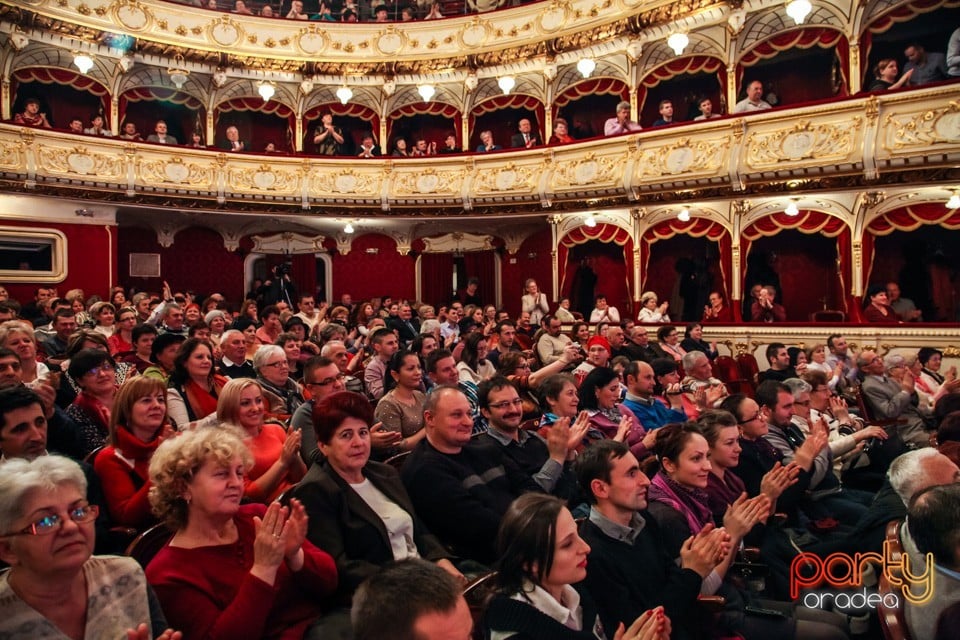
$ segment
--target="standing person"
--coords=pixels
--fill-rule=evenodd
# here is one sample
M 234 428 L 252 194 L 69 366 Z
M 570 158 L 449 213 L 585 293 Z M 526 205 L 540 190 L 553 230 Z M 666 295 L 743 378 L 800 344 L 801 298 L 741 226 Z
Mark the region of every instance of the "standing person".
M 529 323 L 534 326 L 539 326 L 544 315 L 549 313 L 549 306 L 546 295 L 539 291 L 536 280 L 532 278 L 528 278 L 524 284 L 524 293 L 521 299 L 521 305 L 522 311 L 530 314 Z
M 334 125 L 333 120 L 333 115 L 330 113 L 325 113 L 321 118 L 320 125 L 315 128 L 313 139 L 316 154 L 326 156 L 336 156 L 341 154 L 342 146 L 345 141 L 341 128 Z
M 24 126 L 50 129 L 52 126 L 45 113 L 40 111 L 41 106 L 39 100 L 35 98 L 28 98 L 24 103 L 23 111 L 14 116 L 14 124 Z
M 947 47 L 946 60 L 948 77 L 960 77 L 960 26 L 957 29 L 953 31 L 949 39 Z
M 904 68 L 905 72 L 913 72 L 907 85 L 915 87 L 936 82 L 947 79 L 947 68 L 945 55 L 941 53 L 927 52 L 923 46 L 916 43 L 910 43 L 903 52 L 908 61 Z

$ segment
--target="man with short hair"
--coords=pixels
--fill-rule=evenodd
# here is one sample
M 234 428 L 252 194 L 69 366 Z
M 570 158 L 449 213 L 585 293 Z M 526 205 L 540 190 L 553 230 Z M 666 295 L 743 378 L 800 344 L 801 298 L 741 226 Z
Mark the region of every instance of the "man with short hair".
M 84 134 L 84 128 L 82 119 L 78 117 L 75 117 L 70 120 L 68 127 L 68 132 L 75 134 Z
M 315 404 L 328 396 L 345 390 L 344 381 L 344 376 L 334 360 L 321 356 L 315 356 L 306 361 L 303 371 L 302 386 L 310 395 L 310 399 L 299 406 L 292 415 L 290 422 L 291 429 L 301 430 L 301 438 L 300 456 L 308 467 L 315 461 L 318 450 L 317 440 L 313 425 L 312 415 Z
M 463 596 L 462 587 L 450 574 L 435 564 L 419 558 L 411 558 L 387 566 L 374 574 L 359 586 L 352 599 L 351 614 L 354 640 L 381 640 L 388 638 L 395 640 L 470 640 L 473 628 L 473 622 L 470 610 Z
M 344 376 L 344 384 L 345 390 L 357 393 L 364 394 L 365 391 L 362 380 L 352 375 L 353 371 L 351 368 L 352 359 L 343 341 L 337 340 L 331 340 L 326 342 L 320 351 L 320 355 L 325 358 L 328 358 L 336 363 L 339 370 Z M 358 354 L 353 358 L 358 364 L 362 362 L 362 356 Z
M 457 143 L 457 136 L 451 133 L 446 136 L 444 142 L 444 146 L 440 149 L 439 153 L 444 154 L 453 154 L 462 152 Z
M 735 105 L 733 113 L 738 114 L 771 109 L 771 105 L 762 98 L 763 90 L 763 83 L 758 80 L 753 80 L 747 84 L 746 97 Z
M 904 322 L 922 322 L 922 311 L 916 308 L 915 304 L 911 299 L 902 297 L 900 288 L 897 282 L 891 281 L 886 284 L 886 291 L 889 305 Z
M 728 394 L 727 390 L 722 381 L 712 376 L 712 369 L 710 361 L 706 354 L 701 351 L 689 351 L 682 358 L 682 363 L 685 376 L 681 381 L 682 397 L 684 408 L 689 420 L 696 420 L 702 411 L 709 408 L 715 408 Z
M 708 525 L 681 547 L 679 563 L 666 552 L 656 520 L 647 513 L 647 490 L 651 482 L 640 469 L 638 461 L 625 443 L 602 439 L 586 448 L 579 457 L 576 468 L 581 490 L 591 504 L 589 519 L 580 526 L 580 535 L 591 547 L 588 563 L 590 568 L 584 584 L 591 593 L 602 594 L 596 601 L 604 628 L 617 629 L 623 621 L 634 620 L 649 609 L 662 605 L 673 626 L 672 638 L 701 638 L 700 628 L 704 614 L 696 609 L 699 593 L 714 593 L 723 580 L 714 570 L 729 552 L 729 536 L 724 530 Z
M 169 145 L 178 145 L 178 140 L 173 136 L 168 134 L 168 127 L 166 122 L 162 120 L 158 120 L 155 124 L 154 133 L 149 135 L 147 138 L 147 142 Z
M 48 363 L 59 364 L 62 360 L 63 355 L 67 349 L 68 342 L 70 337 L 77 329 L 76 314 L 70 309 L 60 309 L 55 312 L 52 327 L 55 333 L 41 344 L 44 352 L 47 356 Z
M 785 344 L 777 342 L 773 342 L 768 345 L 765 352 L 765 356 L 769 365 L 768 369 L 759 373 L 759 381 L 772 380 L 780 382 L 790 378 L 796 378 L 798 374 L 794 368 L 790 364 L 790 358 Z
M 874 418 L 878 420 L 896 420 L 901 421 L 888 428 L 888 432 L 896 431 L 904 442 L 916 448 L 929 446 L 929 433 L 926 428 L 926 424 L 918 409 L 919 399 L 913 374 L 908 370 L 904 371 L 899 382 L 888 375 L 883 360 L 875 351 L 867 349 L 861 352 L 857 359 L 857 366 L 863 376 L 861 388 L 864 402 L 872 409 Z
M 673 115 L 674 113 L 674 109 L 671 100 L 661 100 L 658 106 L 658 110 L 660 117 L 653 123 L 652 127 L 657 127 L 669 125 L 674 123 Z
M 495 331 L 498 337 L 498 341 L 496 347 L 488 351 L 487 360 L 493 364 L 495 368 L 499 368 L 499 359 L 502 354 L 512 351 L 518 352 L 523 350 L 516 343 L 516 324 L 510 319 L 499 322 L 496 326 Z
M 217 369 L 221 375 L 230 378 L 257 378 L 252 362 L 246 359 L 247 349 L 244 334 L 238 330 L 230 329 L 223 333 L 220 340 L 220 348 L 222 355 Z
M 829 352 L 826 357 L 825 362 L 830 369 L 835 370 L 839 363 L 842 371 L 841 378 L 842 386 L 857 385 L 858 371 L 854 354 L 850 352 L 846 338 L 840 334 L 832 334 L 827 337 L 826 344 Z
M 461 310 L 452 305 L 447 311 L 446 321 L 440 325 L 440 334 L 441 338 L 445 343 L 450 339 L 452 344 L 459 340 L 460 331 L 460 327 L 459 323 Z
M 523 493 L 542 489 L 507 457 L 500 456 L 492 458 L 469 444 L 473 430 L 474 422 L 469 400 L 460 390 L 450 387 L 434 389 L 428 396 L 424 416 L 426 437 L 415 446 L 402 469 L 401 475 L 418 515 L 423 519 L 429 530 L 455 549 L 459 555 L 488 564 L 496 559 L 495 542 L 501 519 L 512 501 Z
M 630 340 L 624 347 L 625 355 L 632 360 L 641 360 L 648 363 L 665 355 L 650 344 L 649 337 L 645 328 L 639 325 L 635 325 L 629 332 Z
M 425 384 L 428 392 L 435 387 L 449 386 L 454 387 L 458 386 L 459 380 L 459 373 L 456 367 L 456 361 L 449 350 L 441 349 L 436 349 L 427 356 L 425 370 L 426 368 L 426 375 Z
M 537 342 L 536 350 L 540 360 L 543 365 L 548 365 L 560 359 L 564 354 L 565 347 L 573 341 L 568 336 L 562 332 L 562 322 L 552 314 L 545 315 L 541 322 L 544 331 Z M 529 323 L 529 313 L 527 320 Z
M 649 363 L 642 361 L 631 361 L 624 370 L 624 377 L 626 381 L 627 391 L 623 404 L 634 413 L 641 424 L 649 433 L 665 425 L 670 423 L 687 421 L 680 395 L 676 393 L 663 395 L 671 403 L 669 408 L 655 397 L 656 379 L 653 369 Z M 645 445 L 651 450 L 653 442 L 645 438 Z
M 261 345 L 273 345 L 283 330 L 278 309 L 276 305 L 269 305 L 264 308 L 260 314 L 262 325 L 256 332 L 256 338 Z
M 908 62 L 904 65 L 903 74 L 909 74 L 908 86 L 917 87 L 947 79 L 948 75 L 945 55 L 941 53 L 927 52 L 923 46 L 916 43 L 910 43 L 903 52 Z
M 610 346 L 611 359 L 620 356 L 629 357 L 624 346 L 626 334 L 623 328 L 618 324 L 612 324 L 606 328 L 605 336 Z
M 295 314 L 295 317 L 301 318 L 307 326 L 307 335 L 311 336 L 315 327 L 319 322 L 321 318 L 320 311 L 316 309 L 316 303 L 313 295 L 308 293 L 301 293 L 298 300 L 298 313 Z
M 19 318 L 18 317 L 18 305 L 13 301 L 0 301 L 0 323 Z
M 542 144 L 537 133 L 532 131 L 532 126 L 529 118 L 523 118 L 518 123 L 518 129 L 519 133 L 513 135 L 511 139 L 511 148 L 529 149 Z
M 721 117 L 720 114 L 714 113 L 712 102 L 710 98 L 705 97 L 700 99 L 698 105 L 701 113 L 702 114 L 694 118 L 694 121 L 700 121 L 713 119 Z
M 167 303 L 164 309 L 161 323 L 158 329 L 161 334 L 168 333 L 172 333 L 186 337 L 188 334 L 188 330 L 184 322 L 184 313 L 181 306 L 176 303 Z
M 387 324 L 388 328 L 394 330 L 398 335 L 400 343 L 406 348 L 418 337 L 420 328 L 419 321 L 413 318 L 411 306 L 407 303 L 403 303 L 398 306 L 397 315 L 389 318 Z
M 633 132 L 642 131 L 642 127 L 637 123 L 630 120 L 631 104 L 627 101 L 622 101 L 617 104 L 615 117 L 606 120 L 604 126 L 604 136 L 610 136 Z
M 767 323 L 782 322 L 786 321 L 786 312 L 783 306 L 775 302 L 776 291 L 774 287 L 768 285 L 761 288 L 758 292 L 757 301 L 751 305 L 751 321 Z
M 387 328 L 375 330 L 371 336 L 371 343 L 374 353 L 364 371 L 364 383 L 369 397 L 377 402 L 385 393 L 384 386 L 388 363 L 399 347 L 397 336 L 393 331 Z

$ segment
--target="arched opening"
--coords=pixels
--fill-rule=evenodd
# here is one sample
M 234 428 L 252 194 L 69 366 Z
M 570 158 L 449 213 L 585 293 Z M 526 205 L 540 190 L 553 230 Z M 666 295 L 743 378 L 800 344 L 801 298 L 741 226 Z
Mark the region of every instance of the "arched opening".
M 443 147 L 446 136 L 459 130 L 460 113 L 454 106 L 437 102 L 408 104 L 394 111 L 388 117 L 387 141 L 380 141 L 383 155 L 388 156 L 392 154 L 397 139 L 402 138 L 406 141 L 408 151 L 413 148 L 418 138 L 423 138 L 429 143 L 436 142 L 438 150 Z
M 126 91 L 120 96 L 119 109 L 121 115 L 120 132 L 126 122 L 133 122 L 144 141 L 153 132 L 157 121 L 162 119 L 168 126 L 168 133 L 176 138 L 181 144 L 189 144 L 193 133 L 198 132 L 205 138 L 205 110 L 200 100 L 186 93 L 159 87 L 138 87 Z
M 713 113 L 723 114 L 728 112 L 725 95 L 725 84 L 726 72 L 722 63 L 719 59 L 707 56 L 690 56 L 674 60 L 653 70 L 641 83 L 639 94 L 641 107 L 640 122 L 643 126 L 648 126 L 660 118 L 659 103 L 663 100 L 671 100 L 674 111 L 674 121 L 679 122 L 689 121 L 700 115 L 699 103 L 702 98 L 709 98 L 713 104 Z
M 101 113 L 104 117 L 105 127 L 109 129 L 109 96 L 106 87 L 87 76 L 65 69 L 42 67 L 29 67 L 16 70 L 13 74 L 11 92 L 13 97 L 12 114 L 18 114 L 22 112 L 27 99 L 34 98 L 40 102 L 40 113 L 45 113 L 48 121 L 53 128 L 68 129 L 71 119 L 78 118 L 83 122 L 85 127 L 89 127 L 92 115 Z
M 582 139 L 602 136 L 606 119 L 616 116 L 616 106 L 618 102 L 629 99 L 629 89 L 622 80 L 611 78 L 595 78 L 580 82 L 566 89 L 556 96 L 553 105 L 555 118 L 561 117 L 567 120 L 570 135 L 576 139 Z
M 294 151 L 293 131 L 294 127 L 294 114 L 292 108 L 274 101 L 264 103 L 260 98 L 246 97 L 248 98 L 234 98 L 218 105 L 215 110 L 215 140 L 207 141 L 207 145 L 220 147 L 226 142 L 225 132 L 228 127 L 237 126 L 240 139 L 246 143 L 245 151 L 256 152 L 263 152 L 268 143 L 272 143 L 278 152 L 290 153 Z
M 951 34 L 960 22 L 960 6 L 946 7 L 944 0 L 913 0 L 874 18 L 861 37 L 861 48 L 863 79 L 863 86 L 867 87 L 874 78 L 874 68 L 881 59 L 889 58 L 899 61 L 902 73 L 906 47 L 916 43 L 929 52 L 944 54 Z
M 655 291 L 660 301 L 670 301 L 669 314 L 673 321 L 691 321 L 700 320 L 710 292 L 714 290 L 725 291 L 718 244 L 707 238 L 677 235 L 671 238 L 653 243 L 650 247 L 650 256 L 644 280 L 644 290 Z
M 845 36 L 838 31 L 820 27 L 798 29 L 776 35 L 759 43 L 743 55 L 738 64 L 738 100 L 744 99 L 747 83 L 760 79 L 764 86 L 764 97 L 773 107 L 795 105 L 805 102 L 827 99 L 848 94 L 849 47 Z
M 333 116 L 333 124 L 343 132 L 344 142 L 340 150 L 340 155 L 347 156 L 357 155 L 364 134 L 372 133 L 377 137 L 379 128 L 379 118 L 374 110 L 364 105 L 349 103 L 345 105 L 338 103 L 328 103 L 314 106 L 304 114 L 304 134 L 303 149 L 308 154 L 316 153 L 316 149 L 313 140 L 317 129 L 321 124 L 321 119 L 324 114 L 329 113 Z
M 479 136 L 481 131 L 490 130 L 496 143 L 505 148 L 511 148 L 511 137 L 517 133 L 519 120 L 526 118 L 531 121 L 531 131 L 538 135 L 543 144 L 548 140 L 550 133 L 544 131 L 544 108 L 541 102 L 530 96 L 520 95 L 510 95 L 508 96 L 497 96 L 482 102 L 474 107 L 470 114 L 469 122 L 470 132 L 470 150 L 475 149 L 481 144 Z

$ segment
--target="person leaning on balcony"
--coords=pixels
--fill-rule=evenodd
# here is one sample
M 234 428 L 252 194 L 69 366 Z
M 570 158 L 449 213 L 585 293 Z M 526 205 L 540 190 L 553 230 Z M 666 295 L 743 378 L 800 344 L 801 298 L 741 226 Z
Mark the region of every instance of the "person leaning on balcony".
M 568 132 L 568 124 L 566 120 L 562 118 L 557 118 L 554 124 L 554 131 L 549 140 L 549 144 L 566 144 L 574 142 L 575 140 Z
M 162 120 L 158 120 L 155 125 L 155 133 L 148 136 L 147 141 L 161 144 L 172 145 L 177 145 L 178 141 L 175 137 L 167 133 L 168 130 L 166 122 Z
M 720 114 L 714 113 L 712 101 L 710 98 L 705 97 L 700 99 L 698 105 L 701 113 L 702 114 L 694 118 L 694 121 L 699 121 L 713 119 L 721 117 Z
M 28 98 L 24 104 L 24 108 L 23 112 L 16 114 L 14 118 L 14 124 L 39 128 L 52 128 L 50 123 L 47 118 L 46 113 L 40 112 L 40 102 L 35 98 Z
M 630 103 L 627 101 L 622 101 L 617 104 L 616 111 L 616 116 L 607 120 L 604 125 L 604 135 L 610 136 L 639 131 L 642 129 L 639 124 L 630 120 Z
M 866 90 L 869 92 L 899 89 L 905 85 L 909 81 L 913 74 L 913 69 L 907 70 L 898 81 L 897 77 L 899 72 L 896 60 L 892 59 L 881 59 L 874 69 L 874 78 Z

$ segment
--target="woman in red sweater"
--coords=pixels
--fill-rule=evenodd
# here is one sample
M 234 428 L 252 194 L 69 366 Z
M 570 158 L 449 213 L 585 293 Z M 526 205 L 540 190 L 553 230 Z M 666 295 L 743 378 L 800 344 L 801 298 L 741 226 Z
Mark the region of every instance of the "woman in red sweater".
M 148 527 L 155 522 L 148 499 L 150 486 L 148 470 L 150 460 L 163 438 L 172 434 L 172 428 L 167 424 L 166 407 L 166 385 L 158 379 L 139 376 L 126 380 L 117 393 L 111 414 L 110 427 L 110 444 L 100 451 L 94 462 L 94 468 L 101 481 L 111 518 L 116 524 L 140 529 Z
M 147 576 L 171 625 L 183 631 L 185 638 L 210 640 L 265 639 L 299 640 L 311 637 L 322 610 L 319 604 L 337 588 L 337 571 L 332 557 L 305 539 L 309 517 L 298 500 L 291 500 L 289 509 L 275 502 L 269 505 L 251 504 L 241 506 L 245 475 L 253 460 L 240 434 L 230 427 L 202 427 L 166 441 L 157 450 L 150 464 L 151 503 L 155 511 L 175 533 L 169 543 L 159 551 L 147 568 Z

